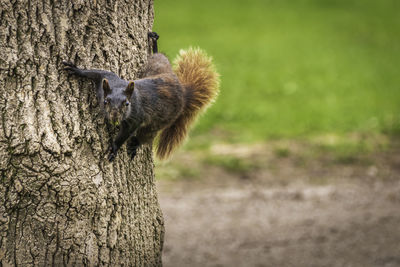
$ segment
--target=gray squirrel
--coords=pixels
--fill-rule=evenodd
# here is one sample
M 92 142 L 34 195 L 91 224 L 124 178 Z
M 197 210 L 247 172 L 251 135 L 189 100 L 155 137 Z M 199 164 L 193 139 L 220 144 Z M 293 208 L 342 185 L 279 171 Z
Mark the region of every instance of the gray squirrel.
M 141 79 L 130 81 L 123 80 L 115 73 L 103 70 L 89 70 L 81 69 L 69 62 L 62 62 L 66 66 L 64 69 L 75 75 L 91 79 L 95 83 L 97 99 L 104 113 L 106 122 L 110 122 L 119 128 L 117 136 L 111 141 L 108 151 L 108 160 L 113 161 L 122 145 L 128 140 L 127 150 L 133 160 L 139 146 L 143 144 L 152 144 L 155 137 L 159 134 L 159 140 L 157 146 L 157 157 L 164 160 L 169 157 L 174 149 L 180 145 L 187 135 L 190 126 L 201 111 L 205 109 L 218 96 L 219 86 L 219 75 L 215 70 L 211 60 L 202 50 L 190 48 L 186 50 L 181 50 L 175 61 L 174 69 L 166 56 L 158 52 L 157 41 L 159 37 L 156 32 L 151 32 L 147 35 L 152 43 L 152 53 L 149 57 Z

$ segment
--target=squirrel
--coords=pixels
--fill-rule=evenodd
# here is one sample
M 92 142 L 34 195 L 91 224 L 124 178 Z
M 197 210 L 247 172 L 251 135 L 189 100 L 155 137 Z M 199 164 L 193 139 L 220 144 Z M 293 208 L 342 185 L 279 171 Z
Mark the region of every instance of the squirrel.
M 111 140 L 108 150 L 108 158 L 110 162 L 114 160 L 120 147 L 127 141 L 127 151 L 133 160 L 137 150 L 141 144 L 153 144 L 153 140 L 158 136 L 158 141 L 156 153 L 159 159 L 165 159 L 169 157 L 175 148 L 179 146 L 187 136 L 190 126 L 201 111 L 214 101 L 219 92 L 219 75 L 216 71 L 210 57 L 204 52 L 198 48 L 190 48 L 186 50 L 181 50 L 174 62 L 174 67 L 172 67 L 167 57 L 158 51 L 157 41 L 159 37 L 156 32 L 148 32 L 148 38 L 152 45 L 152 52 L 148 58 L 148 62 L 140 79 L 129 81 L 122 79 L 115 73 L 103 70 L 91 70 L 81 69 L 69 62 L 62 62 L 66 66 L 64 69 L 75 75 L 91 79 L 94 83 L 96 88 L 96 95 L 107 124 L 111 123 L 118 128 L 118 133 L 115 139 Z

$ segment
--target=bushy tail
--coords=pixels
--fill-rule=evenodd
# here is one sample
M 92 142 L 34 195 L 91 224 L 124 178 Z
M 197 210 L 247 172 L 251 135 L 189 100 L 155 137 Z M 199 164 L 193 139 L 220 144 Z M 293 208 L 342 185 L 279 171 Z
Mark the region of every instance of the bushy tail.
M 198 48 L 190 48 L 187 50 L 181 50 L 179 54 L 174 61 L 173 69 L 185 90 L 185 98 L 186 102 L 183 112 L 173 124 L 167 128 L 163 130 L 159 136 L 159 140 L 157 150 L 157 154 L 158 158 L 163 159 L 168 158 L 174 149 L 182 143 L 187 135 L 190 126 L 200 112 L 205 110 L 215 99 L 219 91 L 219 75 L 216 71 L 211 59 L 205 52 Z

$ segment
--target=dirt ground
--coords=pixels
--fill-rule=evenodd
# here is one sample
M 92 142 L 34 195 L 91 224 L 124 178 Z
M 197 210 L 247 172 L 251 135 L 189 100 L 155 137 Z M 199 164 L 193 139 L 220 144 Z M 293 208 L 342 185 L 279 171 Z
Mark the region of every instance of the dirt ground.
M 313 160 L 307 165 L 298 165 L 293 157 L 266 158 L 266 168 L 258 168 L 244 174 L 240 173 L 228 172 L 216 166 L 209 166 L 202 174 L 202 179 L 170 181 L 158 181 L 160 203 L 164 214 L 166 231 L 163 258 L 164 266 L 347 266 L 400 266 L 400 149 L 393 149 L 384 153 L 372 155 L 370 160 L 348 164 L 330 164 L 322 160 Z M 259 157 L 258 152 L 251 152 L 248 156 Z

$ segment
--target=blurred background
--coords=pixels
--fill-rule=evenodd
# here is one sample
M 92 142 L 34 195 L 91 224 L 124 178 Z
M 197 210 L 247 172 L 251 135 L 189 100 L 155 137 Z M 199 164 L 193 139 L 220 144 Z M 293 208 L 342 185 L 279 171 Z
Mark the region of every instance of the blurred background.
M 184 147 L 174 155 L 170 162 L 156 162 L 156 175 L 159 185 L 159 194 L 166 225 L 164 266 L 400 266 L 400 99 L 400 2 L 396 0 L 216 0 L 189 1 L 177 0 L 155 1 L 155 19 L 154 30 L 160 34 L 159 49 L 172 60 L 181 48 L 198 45 L 211 55 L 221 75 L 221 91 L 217 100 L 198 121 Z

